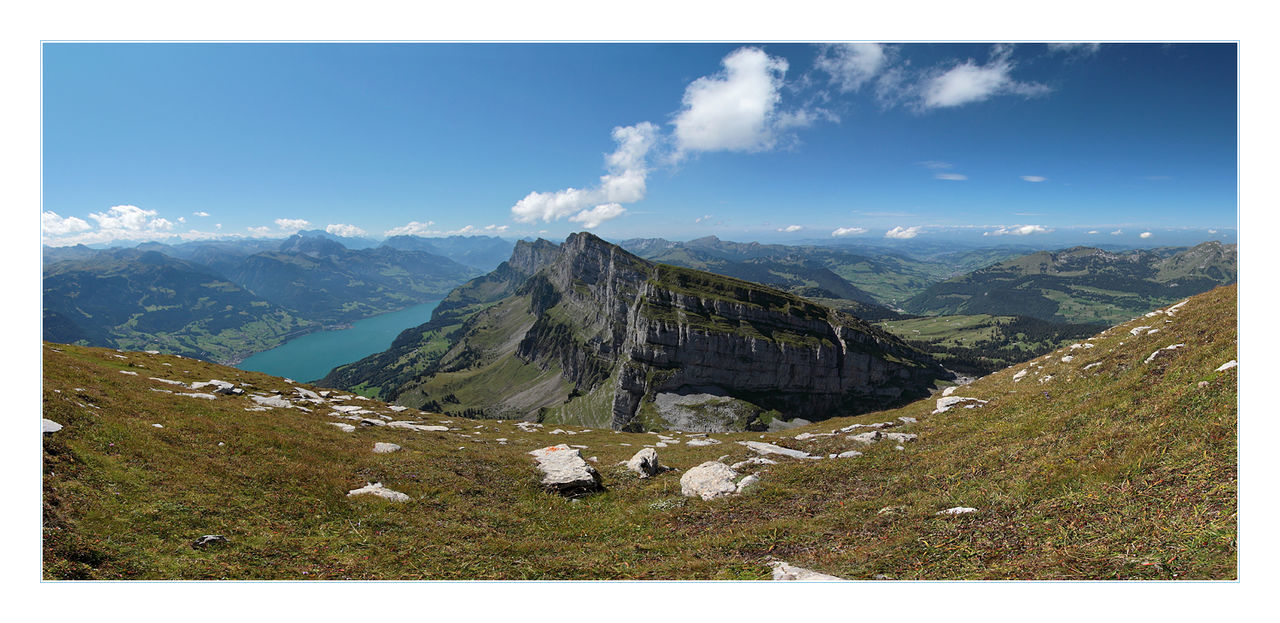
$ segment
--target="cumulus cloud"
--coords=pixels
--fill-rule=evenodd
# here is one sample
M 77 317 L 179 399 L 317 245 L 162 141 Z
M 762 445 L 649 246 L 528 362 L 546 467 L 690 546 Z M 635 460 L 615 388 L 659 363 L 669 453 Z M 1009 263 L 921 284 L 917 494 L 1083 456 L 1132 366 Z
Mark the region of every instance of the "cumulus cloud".
M 252 236 L 259 237 L 267 237 L 274 233 L 273 229 L 267 226 L 259 226 L 257 227 L 246 227 L 246 229 Z
M 898 226 L 885 232 L 885 237 L 896 239 L 908 239 L 916 237 L 920 232 L 921 227 L 917 226 L 907 227 Z
M 295 219 L 277 218 L 274 222 L 281 231 L 287 233 L 295 233 L 300 230 L 304 229 L 310 225 L 310 222 L 304 219 Z
M 88 216 L 98 223 L 100 229 L 120 232 L 124 238 L 133 233 L 167 231 L 172 229 L 174 224 L 166 219 L 157 217 L 157 210 L 147 210 L 131 205 L 112 206 L 106 213 L 92 213 Z
M 627 211 L 619 203 L 609 203 L 598 205 L 590 209 L 584 209 L 568 219 L 574 222 L 582 223 L 583 227 L 590 229 L 597 227 L 604 222 L 619 217 Z
M 341 237 L 358 237 L 366 235 L 366 231 L 357 226 L 349 224 L 328 224 L 325 229 L 326 232 Z
M 789 66 L 785 59 L 768 55 L 759 48 L 745 47 L 737 49 L 722 59 L 723 70 L 716 74 L 699 78 L 686 87 L 680 110 L 673 121 L 675 148 L 673 160 L 678 161 L 689 153 L 716 151 L 757 152 L 772 149 L 777 145 L 780 133 L 788 129 L 810 125 L 819 118 L 831 118 L 830 113 L 817 109 L 778 111 L 784 76 Z
M 884 46 L 876 43 L 840 43 L 821 45 L 814 63 L 815 67 L 828 75 L 830 83 L 842 93 L 857 91 L 877 74 L 888 63 Z
M 923 109 L 945 108 L 983 101 L 997 95 L 1017 95 L 1028 97 L 1043 95 L 1051 90 L 1044 84 L 1015 81 L 1011 75 L 1015 65 L 1011 59 L 1013 48 L 1009 45 L 995 45 L 989 60 L 985 65 L 978 65 L 972 58 L 944 70 L 934 70 L 923 82 L 918 102 Z
M 1088 235 L 1095 235 L 1100 234 L 1100 231 L 1096 230 L 1091 230 L 1085 233 Z
M 1117 236 L 1123 234 L 1123 232 L 1121 229 L 1117 229 L 1117 230 L 1110 232 L 1110 235 Z
M 955 173 L 938 173 L 934 175 L 935 179 L 953 181 L 963 181 L 968 179 L 966 175 Z
M 192 213 L 195 216 L 204 217 L 208 217 L 209 213 L 202 211 L 197 211 Z
M 434 225 L 434 221 L 428 221 L 424 223 L 413 221 L 403 226 L 393 228 L 384 232 L 384 236 L 413 235 L 422 235 L 431 231 L 431 226 Z
M 1151 237 L 1152 233 L 1148 231 L 1140 234 L 1139 233 L 1139 237 L 1142 239 L 1146 239 Z
M 1047 178 L 1042 176 L 1032 175 L 1024 175 L 1019 177 L 1025 181 L 1034 183 L 1043 182 L 1047 180 Z
M 76 217 L 62 217 L 54 212 L 50 211 L 43 211 L 41 215 L 41 226 L 42 234 L 46 236 L 61 236 L 86 231 L 93 227 L 85 221 Z
M 1047 233 L 1053 230 L 1038 225 L 1022 225 L 1010 227 L 1001 227 L 995 230 L 982 233 L 985 236 L 1018 235 L 1026 235 Z
M 532 223 L 538 221 L 548 222 L 572 216 L 577 217 L 585 213 L 608 214 L 616 212 L 615 208 L 604 208 L 605 204 L 634 203 L 645 196 L 648 171 L 647 156 L 658 138 L 658 127 L 651 123 L 645 122 L 631 126 L 613 128 L 612 136 L 618 145 L 617 149 L 606 157 L 607 174 L 601 177 L 599 186 L 592 189 L 570 188 L 553 192 L 531 192 L 511 208 L 512 218 L 518 222 Z
M 832 231 L 831 236 L 836 237 L 841 237 L 864 234 L 868 231 L 866 228 L 860 227 L 841 227 Z
M 804 227 L 800 225 L 790 225 L 776 230 L 779 232 L 789 233 L 799 231 Z

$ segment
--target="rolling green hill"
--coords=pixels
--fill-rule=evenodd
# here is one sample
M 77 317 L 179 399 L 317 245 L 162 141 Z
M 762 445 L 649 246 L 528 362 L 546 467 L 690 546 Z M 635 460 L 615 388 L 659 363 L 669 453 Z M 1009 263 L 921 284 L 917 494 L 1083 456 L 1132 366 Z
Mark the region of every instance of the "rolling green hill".
M 650 434 L 448 417 L 333 393 L 312 398 L 281 379 L 173 356 L 45 344 L 42 416 L 62 427 L 43 439 L 43 577 L 47 579 L 519 580 L 582 579 L 768 579 L 772 561 L 783 561 L 847 579 L 948 580 L 1233 580 L 1237 578 L 1237 371 L 1237 318 L 1234 286 L 1204 295 L 959 388 L 955 396 L 986 400 L 935 414 L 938 395 L 888 411 L 826 421 L 781 433 Z M 734 471 L 760 479 L 741 493 L 708 500 L 682 495 L 681 478 L 707 460 L 735 464 L 762 456 L 739 442 L 767 442 L 823 458 L 814 460 L 767 454 L 773 464 L 742 464 Z M 571 443 L 600 473 L 603 491 L 571 501 L 543 489 L 529 451 Z M 655 448 L 661 464 L 678 468 L 643 480 L 619 464 L 646 446 Z M 915 440 L 864 444 L 847 437 L 882 422 Z M 193 398 L 191 384 L 220 378 L 245 393 Z M 374 481 L 408 497 L 402 502 L 347 494 Z M 361 424 L 360 418 L 437 427 L 429 430 Z M 222 535 L 227 541 L 195 548 L 201 535 Z M 401 445 L 396 453 L 373 453 L 375 442 Z M 939 514 L 959 506 L 974 510 L 965 514 Z M 862 456 L 829 458 L 856 448 Z
M 903 303 L 902 307 L 910 313 L 928 315 L 989 314 L 1027 316 L 1048 321 L 1084 324 L 1114 324 L 1161 305 L 1235 281 L 1237 270 L 1236 246 L 1207 242 L 1191 248 L 1125 251 L 1118 253 L 1083 247 L 1053 252 L 1041 251 L 1010 260 L 936 284 Z
M 1104 327 L 1096 325 L 1076 325 L 1050 322 L 1022 316 L 994 316 L 981 314 L 973 315 L 923 317 L 884 320 L 875 324 L 928 353 L 951 370 L 965 374 L 986 374 L 1037 357 L 1057 348 L 1070 341 L 1076 341 L 1097 332 Z

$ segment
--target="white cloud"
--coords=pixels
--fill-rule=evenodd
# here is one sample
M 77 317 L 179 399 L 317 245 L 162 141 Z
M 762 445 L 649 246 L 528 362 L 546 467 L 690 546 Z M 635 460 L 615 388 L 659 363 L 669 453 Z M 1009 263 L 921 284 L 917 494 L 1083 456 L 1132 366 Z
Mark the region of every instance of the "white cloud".
M 393 228 L 384 232 L 384 236 L 413 235 L 422 235 L 431 232 L 430 227 L 435 224 L 434 221 L 428 221 L 424 223 L 413 221 L 403 226 Z
M 941 161 L 930 160 L 919 162 L 917 164 L 926 168 L 935 169 L 948 169 L 954 166 L 952 163 Z
M 502 233 L 506 231 L 509 227 L 508 225 L 501 225 L 491 224 L 484 227 L 484 231 L 492 233 Z
M 85 221 L 76 217 L 62 217 L 51 211 L 43 211 L 41 215 L 41 226 L 42 234 L 46 236 L 59 236 L 86 231 L 93 227 Z
M 1052 53 L 1069 53 L 1085 55 L 1090 55 L 1096 53 L 1100 50 L 1101 43 L 1093 42 L 1060 42 L 1056 43 L 1047 43 L 1048 50 Z
M 1032 175 L 1024 175 L 1020 176 L 1022 180 L 1035 183 L 1047 181 L 1047 177 Z
M 304 229 L 310 225 L 310 222 L 304 219 L 291 219 L 279 218 L 274 221 L 280 230 L 286 233 L 295 233 L 300 230 Z
M 366 235 L 367 232 L 358 226 L 347 224 L 328 224 L 325 229 L 326 232 L 341 237 L 358 237 Z
M 590 209 L 585 209 L 573 216 L 569 218 L 570 221 L 582 223 L 584 228 L 590 229 L 597 227 L 604 222 L 619 217 L 627 211 L 619 203 L 609 203 L 598 205 Z
M 830 115 L 824 111 L 808 110 L 777 112 L 783 77 L 788 68 L 788 62 L 780 57 L 770 57 L 760 48 L 744 47 L 733 51 L 722 59 L 723 71 L 699 78 L 688 85 L 683 96 L 682 107 L 673 122 L 676 150 L 673 159 L 677 162 L 690 152 L 719 151 L 758 152 L 774 148 L 778 140 L 778 133 L 786 129 L 810 124 L 820 116 Z
M 701 223 L 712 218 L 714 216 L 709 214 L 708 214 L 694 219 L 695 224 L 696 223 Z
M 246 229 L 252 236 L 259 237 L 267 237 L 274 233 L 270 227 L 264 226 L 258 227 L 246 227 Z
M 831 236 L 836 237 L 842 237 L 854 235 L 859 235 L 867 232 L 868 230 L 862 227 L 841 227 L 832 231 Z
M 1218 232 L 1218 231 L 1214 229 L 1211 229 L 1207 230 L 1208 235 L 1209 234 L 1217 234 Z
M 1111 234 L 1109 235 L 1117 236 L 1122 234 L 1124 230 L 1118 229 L 1109 233 Z
M 1097 230 L 1091 230 L 1085 233 L 1088 235 L 1096 235 L 1101 233 Z
M 885 48 L 878 43 L 841 43 L 839 44 L 823 44 L 815 61 L 815 68 L 828 74 L 830 83 L 836 86 L 841 93 L 846 93 L 856 91 L 873 78 L 887 63 Z
M 99 227 L 103 230 L 117 231 L 125 238 L 130 233 L 149 231 L 154 232 L 171 230 L 174 224 L 166 219 L 157 217 L 157 210 L 145 210 L 133 205 L 120 205 L 111 207 L 106 213 L 92 213 L 88 216 L 97 222 Z
M 202 211 L 193 212 L 194 217 L 195 216 L 204 217 L 208 217 L 209 213 Z
M 1001 227 L 995 230 L 983 233 L 984 236 L 1019 235 L 1026 235 L 1047 233 L 1053 230 L 1037 225 L 1020 225 L 1022 226 L 1005 227 Z
M 608 173 L 600 178 L 600 186 L 594 189 L 579 189 L 571 188 L 554 192 L 531 192 L 511 208 L 512 218 L 518 222 L 530 223 L 538 221 L 549 222 L 596 209 L 602 204 L 632 203 L 643 199 L 646 191 L 646 180 L 648 172 L 647 155 L 658 139 L 658 127 L 651 123 L 644 122 L 631 126 L 613 128 L 612 136 L 619 145 L 614 152 L 606 156 L 606 166 Z
M 1138 235 L 1142 239 L 1146 239 L 1151 237 L 1152 233 L 1148 231 L 1149 232 L 1144 232 Z
M 186 220 L 185 217 L 179 217 L 177 220 L 178 223 L 183 224 L 187 221 Z
M 958 181 L 963 181 L 968 179 L 966 175 L 955 173 L 937 173 L 934 177 L 939 180 Z
M 777 229 L 778 232 L 790 233 L 802 230 L 804 226 L 798 225 L 790 225 L 785 227 Z
M 944 71 L 936 70 L 924 80 L 919 97 L 919 104 L 926 109 L 954 107 L 985 100 L 997 95 L 1009 94 L 1027 97 L 1042 95 L 1049 92 L 1049 87 L 1043 84 L 1018 82 L 1012 78 L 1011 73 L 1015 66 L 1011 59 L 1013 47 L 1008 45 L 995 45 L 987 65 L 977 65 L 973 59 L 969 59 Z
M 898 226 L 885 232 L 885 237 L 897 239 L 908 239 L 916 237 L 920 232 L 920 226 L 905 227 Z

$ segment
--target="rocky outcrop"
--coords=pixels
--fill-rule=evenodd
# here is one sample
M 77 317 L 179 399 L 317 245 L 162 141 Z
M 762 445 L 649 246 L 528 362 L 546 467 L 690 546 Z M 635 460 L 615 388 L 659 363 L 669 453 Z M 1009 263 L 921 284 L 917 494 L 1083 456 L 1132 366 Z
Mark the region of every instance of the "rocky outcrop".
M 510 296 L 468 318 L 434 368 L 394 391 L 397 401 L 413 406 L 435 405 L 446 410 L 456 386 L 433 388 L 433 374 L 468 370 L 475 382 L 486 384 L 484 403 L 458 406 L 499 419 L 536 418 L 544 410 L 568 405 L 576 397 L 594 393 L 590 417 L 598 417 L 601 402 L 609 404 L 608 419 L 592 423 L 627 430 L 660 427 L 707 431 L 763 429 L 770 420 L 804 418 L 811 421 L 883 408 L 927 395 L 932 382 L 949 374 L 921 352 L 854 317 L 772 288 L 720 275 L 648 262 L 592 235 L 579 232 L 557 246 L 545 241 L 518 244 L 506 270 L 529 275 Z M 505 383 L 513 376 L 535 379 L 524 383 Z

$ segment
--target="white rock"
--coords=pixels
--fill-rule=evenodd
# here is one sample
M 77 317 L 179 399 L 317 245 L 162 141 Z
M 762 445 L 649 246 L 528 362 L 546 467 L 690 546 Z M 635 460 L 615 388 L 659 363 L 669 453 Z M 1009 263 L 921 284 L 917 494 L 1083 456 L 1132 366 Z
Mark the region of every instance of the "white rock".
M 1055 378 L 1051 375 L 1047 375 L 1039 379 L 1039 383 L 1042 384 L 1047 382 Z
M 396 452 L 402 449 L 399 445 L 393 443 L 375 442 L 373 449 L 373 453 L 383 454 Z
M 1168 308 L 1165 313 L 1169 316 L 1174 316 L 1176 311 L 1180 308 L 1188 303 L 1189 299 L 1181 302 Z
M 186 384 L 180 381 L 173 380 L 155 377 L 149 377 L 150 381 L 151 380 L 168 384 L 186 387 Z
M 42 433 L 53 433 L 62 430 L 63 426 L 55 421 L 46 418 L 42 418 Z
M 1060 361 L 1063 363 L 1067 363 L 1071 362 L 1074 358 L 1074 357 L 1070 355 L 1066 355 L 1066 356 L 1061 357 Z
M 832 436 L 836 433 L 802 433 L 802 434 L 795 436 L 794 439 L 803 441 L 806 440 L 821 437 Z
M 1157 328 L 1156 329 L 1152 329 L 1148 331 L 1147 330 L 1147 335 L 1151 335 L 1159 332 L 1161 330 Z
M 163 424 L 155 423 L 151 426 L 158 428 L 164 428 Z
M 1153 327 L 1147 326 L 1140 326 L 1134 328 L 1130 330 L 1130 335 L 1136 336 L 1143 331 Z
M 753 457 L 729 466 L 735 471 L 751 465 L 776 465 L 777 462 L 767 458 L 761 457 Z M 722 460 L 728 457 L 722 457 Z
M 260 405 L 270 407 L 291 408 L 292 404 L 287 400 L 278 396 L 272 396 L 262 397 L 264 396 L 250 395 L 251 400 Z
M 350 413 L 364 410 L 362 406 L 356 405 L 333 405 L 332 408 L 337 411 L 345 413 Z
M 722 443 L 719 439 L 709 438 L 699 438 L 691 439 L 686 442 L 686 445 L 698 447 L 714 445 Z
M 956 515 L 977 512 L 977 508 L 967 507 L 955 507 L 936 512 L 937 515 Z
M 1149 364 L 1162 352 L 1175 350 L 1186 345 L 1181 343 L 1180 343 L 1164 347 L 1166 348 L 1159 349 L 1152 353 L 1143 363 Z
M 566 496 L 575 497 L 597 491 L 601 488 L 599 473 L 582 459 L 579 450 L 570 448 L 564 444 L 537 449 L 528 453 L 534 457 L 538 467 L 543 472 L 542 484 L 548 489 Z
M 234 388 L 234 384 L 228 382 L 215 379 L 211 379 L 210 381 L 193 383 L 190 385 L 191 389 L 196 390 L 206 387 L 213 386 L 219 389 L 229 390 Z
M 182 396 L 211 400 L 215 400 L 216 396 L 212 394 L 206 393 L 178 393 L 175 395 Z
M 911 424 L 918 423 L 918 420 L 916 418 L 904 416 L 901 416 L 897 419 L 904 424 Z
M 127 375 L 136 376 L 138 376 L 138 373 L 136 372 L 124 370 L 120 370 L 119 373 Z
M 382 427 L 387 425 L 387 423 L 381 420 L 377 420 L 368 418 L 363 418 L 358 421 L 362 426 L 371 427 Z
M 780 561 L 775 561 L 770 563 L 774 581 L 819 581 L 823 582 L 838 581 L 847 581 L 842 578 L 821 573 L 807 569 L 790 565 L 788 563 Z
M 411 499 L 408 495 L 386 488 L 380 483 L 370 483 L 364 487 L 347 492 L 348 497 L 363 495 L 373 495 L 398 502 L 406 502 Z
M 753 474 L 740 479 L 736 486 L 736 493 L 742 493 L 747 488 L 757 483 L 760 479 L 757 475 Z
M 1215 371 L 1225 371 L 1237 367 L 1238 365 L 1237 361 L 1233 359 L 1230 361 L 1217 368 Z
M 631 459 L 626 462 L 627 469 L 638 474 L 640 478 L 647 478 L 655 475 L 663 471 L 663 467 L 659 464 L 657 452 L 651 448 L 644 448 L 637 452 Z
M 1082 370 L 1088 370 L 1095 367 L 1103 365 L 1102 364 L 1102 362 L 1097 362 L 1089 364 L 1083 366 Z
M 400 412 L 404 411 L 408 409 L 408 407 L 397 405 L 391 405 L 387 408 L 395 412 Z
M 328 422 L 327 424 L 337 427 L 345 432 L 354 432 L 357 428 L 354 426 L 349 424 L 337 422 Z
M 936 408 L 930 415 L 943 413 L 956 406 L 963 405 L 967 403 L 976 406 L 986 404 L 987 401 L 971 397 L 953 396 L 937 399 Z
M 862 452 L 851 450 L 847 451 L 832 455 L 831 454 L 831 458 L 851 458 L 855 457 L 862 456 Z
M 701 497 L 704 501 L 736 493 L 738 488 L 734 481 L 738 478 L 738 473 L 728 466 L 717 461 L 707 461 L 691 469 L 681 477 L 681 494 L 690 497 Z
M 316 393 L 301 387 L 295 387 L 294 389 L 304 398 L 314 401 L 323 402 L 323 399 Z
M 762 455 L 773 454 L 777 454 L 799 459 L 819 459 L 822 457 L 815 457 L 806 452 L 791 449 L 764 442 L 752 441 L 740 441 L 739 443 Z

